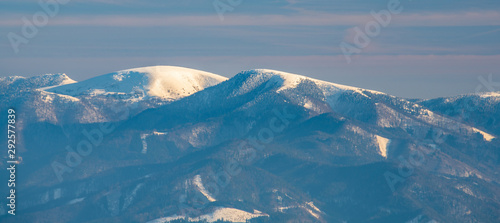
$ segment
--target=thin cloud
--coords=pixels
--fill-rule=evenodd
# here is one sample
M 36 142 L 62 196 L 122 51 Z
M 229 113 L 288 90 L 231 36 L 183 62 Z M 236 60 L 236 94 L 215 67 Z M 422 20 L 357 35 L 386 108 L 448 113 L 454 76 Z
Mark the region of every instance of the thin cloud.
M 219 20 L 218 16 L 214 13 L 213 15 L 196 15 L 178 16 L 156 15 L 103 15 L 91 16 L 87 15 L 73 16 L 61 16 L 52 18 L 49 24 L 52 26 L 106 26 L 129 27 L 180 26 L 280 26 L 284 25 L 289 26 L 362 26 L 368 21 L 373 20 L 369 13 L 352 15 L 342 14 L 316 13 L 312 13 L 292 15 L 244 15 L 238 14 L 228 15 L 224 21 Z M 420 26 L 424 27 L 439 26 L 500 26 L 500 12 L 492 11 L 486 11 L 482 12 L 441 13 L 423 14 L 402 14 L 393 16 L 390 26 L 398 26 L 409 27 Z M 23 23 L 21 19 L 22 15 L 5 15 L 0 17 L 0 26 L 22 26 Z
M 472 39 L 473 38 L 487 35 L 498 32 L 500 31 L 500 27 L 499 29 L 495 29 L 485 32 L 478 33 L 462 38 L 458 40 L 468 39 Z

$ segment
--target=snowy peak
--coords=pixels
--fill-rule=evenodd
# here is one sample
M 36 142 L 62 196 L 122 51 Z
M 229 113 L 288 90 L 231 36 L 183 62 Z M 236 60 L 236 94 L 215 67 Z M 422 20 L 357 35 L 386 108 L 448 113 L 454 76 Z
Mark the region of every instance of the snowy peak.
M 459 103 L 464 100 L 481 100 L 495 102 L 500 102 L 500 91 L 493 91 L 491 92 L 481 92 L 466 94 L 455 96 L 448 97 L 444 97 L 429 99 L 417 100 L 418 103 L 426 103 L 426 104 L 435 102 L 448 104 Z
M 374 94 L 383 94 L 383 93 L 375 91 L 354 87 L 319 80 L 305 76 L 279 71 L 267 69 L 255 69 L 241 72 L 234 77 L 241 82 L 241 86 L 238 90 L 234 92 L 234 95 L 244 94 L 262 84 L 267 82 L 267 85 L 273 84 L 279 88 L 275 91 L 279 93 L 285 90 L 297 88 L 301 84 L 307 83 L 313 84 L 320 88 L 326 96 L 332 95 L 332 94 L 345 91 L 354 91 L 362 94 L 363 91 L 368 91 Z
M 16 89 L 20 91 L 35 89 L 44 88 L 74 83 L 77 83 L 62 72 L 58 74 L 47 74 L 30 77 L 13 76 L 0 78 L 0 89 Z
M 147 97 L 158 97 L 167 100 L 174 100 L 185 97 L 226 80 L 227 78 L 207 72 L 186 68 L 170 66 L 153 66 L 124 70 L 96 77 L 77 83 L 54 88 L 47 90 L 56 93 L 73 96 L 88 95 L 133 95 L 140 94 Z
M 227 80 L 227 78 L 214 74 L 202 71 L 187 68 L 164 66 L 156 66 L 130 70 L 125 72 L 130 72 L 149 73 L 149 84 L 147 88 L 149 95 L 165 98 L 173 98 L 184 97 L 190 95 L 206 88 L 217 84 L 223 81 Z
M 496 91 L 498 92 L 485 92 L 477 93 L 476 95 L 483 100 L 486 100 L 494 102 L 500 102 L 500 91 Z
M 232 92 L 228 93 L 229 97 L 235 97 L 252 92 L 256 92 L 253 96 L 255 100 L 247 105 L 251 105 L 276 95 L 285 99 L 284 103 L 291 103 L 303 107 L 311 112 L 311 114 L 319 114 L 332 111 L 333 108 L 338 106 L 338 98 L 353 98 L 353 100 L 369 100 L 374 95 L 387 95 L 380 92 L 354 87 L 319 80 L 305 76 L 273 70 L 265 69 L 257 69 L 244 71 L 238 74 L 226 83 L 228 89 Z M 348 105 L 342 105 L 344 108 Z M 349 104 L 357 104 L 353 102 Z

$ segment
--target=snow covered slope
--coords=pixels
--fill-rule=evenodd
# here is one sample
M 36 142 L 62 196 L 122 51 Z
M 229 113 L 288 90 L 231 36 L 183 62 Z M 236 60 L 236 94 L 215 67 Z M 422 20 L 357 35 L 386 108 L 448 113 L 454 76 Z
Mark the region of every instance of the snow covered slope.
M 448 135 L 456 135 L 460 139 L 478 138 L 486 144 L 496 139 L 497 135 L 466 123 L 462 123 L 436 113 L 414 102 L 376 91 L 342 85 L 319 80 L 300 75 L 277 71 L 257 69 L 241 72 L 227 81 L 171 104 L 139 114 L 136 119 L 130 120 L 129 124 L 142 129 L 155 129 L 163 131 L 168 131 L 177 126 L 176 133 L 171 135 L 171 140 L 180 148 L 200 148 L 217 145 L 231 138 L 238 138 L 243 137 L 254 129 L 264 128 L 268 126 L 255 126 L 255 120 L 266 119 L 273 114 L 270 108 L 288 107 L 290 113 L 301 121 L 323 114 L 333 113 L 340 117 L 333 122 L 343 122 L 348 119 L 351 123 L 349 129 L 347 124 L 342 128 L 343 134 L 347 135 L 349 139 L 359 137 L 352 142 L 352 147 L 358 149 L 357 153 L 350 153 L 346 152 L 345 156 L 352 154 L 365 158 L 369 157 L 366 162 L 377 161 L 391 157 L 391 146 L 396 145 L 394 138 L 401 138 L 415 140 L 426 140 L 430 132 L 441 131 Z M 237 124 L 231 125 L 226 124 L 227 120 L 238 120 Z M 339 148 L 347 148 L 345 144 Z M 185 116 L 192 113 L 197 115 Z M 399 132 L 393 132 L 395 128 Z
M 500 122 L 497 120 L 500 115 L 500 92 L 483 92 L 481 93 L 469 94 L 450 97 L 417 101 L 417 103 L 422 105 L 437 113 L 447 116 L 459 121 L 471 124 L 475 126 L 480 127 L 493 133 L 499 135 L 500 133 Z
M 310 81 L 317 85 L 321 88 L 325 90 L 336 91 L 345 91 L 347 90 L 360 92 L 363 91 L 368 91 L 372 92 L 377 93 L 376 91 L 338 84 L 325 81 L 319 80 L 305 76 L 275 70 L 265 69 L 256 69 L 242 72 L 241 74 L 249 76 L 244 85 L 249 85 L 256 84 L 263 80 L 274 78 L 274 81 L 280 83 L 281 87 L 276 91 L 279 92 L 288 89 L 296 88 L 299 84 L 305 81 Z
M 42 88 L 51 87 L 68 84 L 77 83 L 65 74 L 45 74 L 42 75 L 31 77 L 12 76 L 8 77 L 4 77 L 0 78 L 0 92 L 11 90 L 7 93 L 16 93 L 14 91 L 24 91 L 34 89 Z
M 214 74 L 202 71 L 180 67 L 166 66 L 153 66 L 124 70 L 92 78 L 78 83 L 47 89 L 46 90 L 51 92 L 73 96 L 90 95 L 123 95 L 125 98 L 128 95 L 144 94 L 145 97 L 157 97 L 166 100 L 175 100 L 185 97 L 226 80 L 227 78 Z
M 19 108 L 21 112 L 30 113 L 24 116 L 33 121 L 47 121 L 54 124 L 59 123 L 90 123 L 108 121 L 117 121 L 134 115 L 146 109 L 160 106 L 190 95 L 226 80 L 227 78 L 207 72 L 187 68 L 168 66 L 153 66 L 148 67 L 129 69 L 95 77 L 81 82 L 77 82 L 71 79 L 65 74 L 48 74 L 28 78 L 16 76 L 0 78 L 0 95 L 4 95 L 0 100 L 4 105 Z M 127 116 L 117 115 L 117 107 L 120 113 L 128 113 Z
M 161 218 L 150 221 L 147 223 L 168 223 L 177 220 L 182 219 L 189 222 L 197 222 L 201 221 L 212 222 L 216 222 L 220 220 L 223 220 L 227 222 L 245 222 L 253 218 L 264 216 L 268 216 L 270 215 L 264 214 L 257 210 L 254 210 L 255 213 L 251 213 L 241 210 L 233 208 L 218 207 L 211 213 L 205 214 L 194 218 L 182 216 L 174 215 L 175 216 Z
M 231 96 L 237 96 L 247 93 L 265 83 L 265 88 L 272 87 L 275 92 L 291 98 L 298 93 L 303 95 L 314 92 L 303 92 L 303 90 L 315 90 L 319 89 L 321 91 L 313 93 L 321 93 L 316 95 L 310 94 L 308 96 L 319 96 L 317 97 L 302 97 L 301 99 L 293 102 L 300 104 L 306 108 L 312 110 L 317 109 L 314 102 L 311 99 L 326 101 L 339 93 L 350 92 L 358 94 L 367 97 L 363 92 L 367 91 L 373 94 L 384 94 L 376 91 L 327 82 L 304 76 L 280 71 L 265 69 L 258 69 L 254 70 L 250 70 L 239 73 L 235 78 L 240 80 Z M 296 92 L 299 88 L 301 92 Z

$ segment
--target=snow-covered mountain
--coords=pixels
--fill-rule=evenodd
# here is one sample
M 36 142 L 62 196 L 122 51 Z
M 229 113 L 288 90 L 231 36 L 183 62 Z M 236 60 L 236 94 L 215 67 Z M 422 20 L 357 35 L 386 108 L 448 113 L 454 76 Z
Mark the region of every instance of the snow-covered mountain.
M 2 102 L 19 105 L 24 117 L 37 117 L 29 122 L 25 121 L 18 144 L 25 178 L 19 179 L 19 209 L 26 213 L 16 217 L 25 222 L 30 222 L 42 215 L 54 222 L 116 221 L 157 222 L 215 221 L 221 218 L 231 222 L 416 222 L 491 222 L 500 218 L 496 210 L 500 207 L 499 176 L 500 145 L 494 121 L 499 114 L 497 93 L 481 94 L 429 100 L 409 100 L 376 91 L 336 84 L 286 72 L 260 69 L 243 71 L 229 79 L 201 71 L 164 66 L 139 68 L 115 72 L 76 83 L 54 81 L 52 87 L 48 84 L 33 85 L 33 89 L 14 96 L 2 96 Z M 113 127 L 81 162 L 64 175 L 61 183 L 53 170 L 53 162 L 66 163 L 69 148 L 78 148 L 78 143 L 89 139 L 83 132 L 100 129 L 103 123 Z M 113 106 L 131 111 L 123 116 L 112 110 Z M 1 83 L 9 87 L 14 81 L 7 78 Z M 467 107 L 473 101 L 475 110 Z M 60 210 L 68 214 L 60 217 Z
M 166 66 L 153 66 L 124 70 L 96 77 L 80 82 L 52 88 L 45 90 L 50 92 L 72 96 L 76 97 L 86 95 L 123 95 L 122 97 L 131 97 L 138 94 L 144 94 L 144 98 L 155 97 L 172 101 L 185 97 L 226 80 L 227 78 L 214 74 L 202 71 L 180 67 Z
M 479 93 L 463 95 L 451 97 L 423 100 L 418 101 L 418 103 L 423 105 L 434 111 L 452 118 L 461 122 L 468 123 L 475 126 L 480 126 L 489 131 L 500 136 L 500 120 L 498 120 L 500 116 L 500 92 L 482 92 L 484 93 Z
M 0 82 L 0 90 L 9 96 L 2 98 L 3 104 L 15 107 L 26 113 L 23 117 L 30 117 L 25 121 L 47 121 L 54 124 L 87 123 L 122 120 L 132 116 L 148 108 L 160 106 L 182 98 L 226 80 L 227 78 L 207 72 L 180 67 L 164 66 L 152 66 L 125 70 L 99 76 L 80 82 L 76 82 L 64 74 L 50 74 L 26 78 L 17 76 L 2 78 Z
M 15 76 L 5 77 L 0 78 L 0 93 L 8 93 L 12 94 L 17 92 L 48 87 L 52 87 L 62 85 L 77 83 L 65 74 L 44 74 L 46 75 L 41 75 L 27 78 L 19 76 Z
M 194 131 L 201 131 L 216 134 L 213 130 L 218 128 L 214 123 L 203 125 L 198 122 L 203 119 L 230 115 L 229 111 L 239 115 L 240 112 L 250 117 L 256 117 L 260 114 L 265 113 L 271 107 L 281 105 L 293 106 L 309 118 L 326 113 L 335 113 L 358 122 L 368 123 L 380 128 L 400 128 L 414 137 L 425 137 L 428 132 L 437 128 L 449 134 L 462 134 L 471 137 L 478 134 L 486 141 L 490 141 L 497 137 L 492 134 L 471 125 L 464 124 L 432 111 L 418 104 L 376 91 L 341 85 L 313 79 L 305 76 L 270 70 L 250 70 L 239 73 L 229 80 L 176 103 L 146 112 L 135 118 L 147 128 L 161 129 L 178 123 L 171 124 L 170 118 L 176 116 L 175 120 L 188 120 L 199 125 L 183 127 L 188 135 Z M 191 145 L 206 146 L 217 144 L 229 137 L 220 135 L 220 139 L 205 134 L 202 141 L 196 141 L 193 137 L 185 136 Z M 232 134 L 247 134 L 238 126 L 233 126 L 233 131 L 222 131 Z M 206 111 L 191 119 L 186 119 L 185 110 L 191 113 L 198 111 Z M 219 103 L 223 97 L 226 103 Z M 375 134 L 372 138 L 383 137 Z M 251 125 L 252 121 L 244 125 Z M 211 131 L 206 130 L 208 127 Z M 248 126 L 244 128 L 252 128 Z

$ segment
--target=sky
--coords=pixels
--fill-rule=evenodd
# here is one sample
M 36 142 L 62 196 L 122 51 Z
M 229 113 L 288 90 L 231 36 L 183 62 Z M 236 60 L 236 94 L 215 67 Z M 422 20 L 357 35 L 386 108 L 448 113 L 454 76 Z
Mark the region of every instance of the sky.
M 496 0 L 269 0 L 96 0 L 39 0 L 7 0 L 0 1 L 0 77 L 11 76 L 31 76 L 49 73 L 64 73 L 78 81 L 120 70 L 137 67 L 156 65 L 172 65 L 198 69 L 230 77 L 244 70 L 262 68 L 290 72 L 336 83 L 376 90 L 407 98 L 431 98 L 492 90 L 481 85 L 490 75 L 493 82 L 500 82 L 500 2 Z

